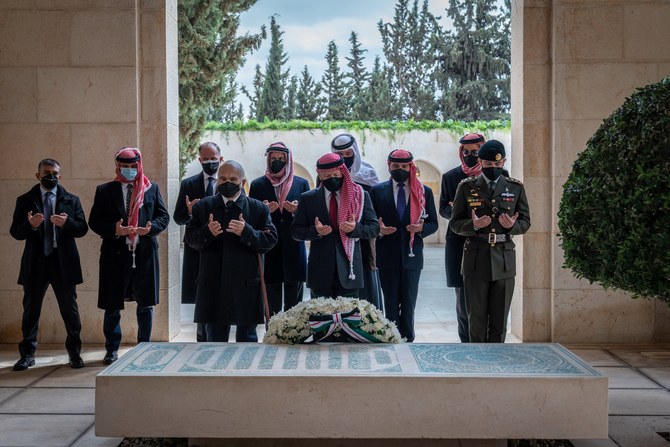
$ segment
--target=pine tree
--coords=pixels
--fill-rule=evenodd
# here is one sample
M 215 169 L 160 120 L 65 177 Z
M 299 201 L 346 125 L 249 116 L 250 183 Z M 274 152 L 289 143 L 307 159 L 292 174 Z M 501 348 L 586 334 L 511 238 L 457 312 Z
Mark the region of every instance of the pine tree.
M 227 123 L 243 119 L 243 114 L 240 113 L 241 104 L 237 103 L 236 99 L 238 92 L 238 87 L 233 76 L 229 76 L 226 83 L 225 94 L 226 101 L 219 107 L 210 106 L 208 109 L 207 121 L 215 121 Z
M 322 82 L 325 96 L 326 106 L 326 119 L 331 120 L 344 120 L 348 118 L 346 91 L 347 86 L 344 80 L 344 75 L 340 72 L 339 63 L 338 50 L 334 41 L 330 41 L 328 45 L 327 53 L 325 57 L 327 62 L 327 68 L 323 75 Z
M 265 36 L 265 28 L 258 34 L 237 35 L 241 13 L 249 9 L 257 0 L 180 0 L 178 6 L 178 20 L 179 34 L 178 38 L 179 60 L 179 119 L 180 173 L 184 173 L 185 165 L 195 157 L 210 107 L 217 109 L 231 100 L 225 88 L 228 77 L 233 76 L 244 62 L 244 56 L 250 51 L 258 49 L 262 40 Z
M 257 116 L 260 121 L 266 118 L 271 120 L 278 119 L 284 119 L 284 102 L 289 74 L 288 70 L 284 72 L 283 69 L 289 59 L 284 51 L 282 35 L 284 34 L 280 29 L 274 16 L 272 16 L 270 25 L 271 39 L 271 45 L 265 70 L 263 87 L 257 111 Z
M 409 7 L 409 0 L 399 0 L 395 8 L 393 23 L 378 22 L 378 26 L 382 39 L 384 54 L 388 62 L 388 67 L 390 71 L 392 95 L 397 99 L 401 119 L 434 119 L 436 107 L 435 100 L 435 87 L 432 75 L 434 67 L 433 36 L 438 28 L 437 19 L 428 9 L 428 0 L 424 0 L 421 11 L 418 6 L 418 0 L 414 0 L 412 7 Z
M 435 40 L 439 62 L 435 77 L 441 95 L 438 108 L 443 119 L 486 120 L 509 117 L 510 97 L 510 11 L 509 1 L 505 2 L 501 8 L 500 13 L 496 14 L 496 2 L 489 0 L 451 0 L 446 14 L 453 22 L 452 30 L 437 36 Z
M 323 101 L 321 97 L 322 91 L 322 86 L 312 78 L 306 65 L 301 73 L 301 78 L 299 82 L 299 88 L 297 94 L 297 113 L 296 117 L 300 119 L 315 121 L 321 118 L 324 111 Z
M 351 32 L 349 40 L 352 46 L 350 52 L 350 57 L 345 58 L 350 71 L 344 76 L 349 79 L 348 88 L 349 107 L 351 111 L 351 119 L 357 120 L 366 119 L 365 114 L 363 110 L 364 106 L 364 88 L 369 79 L 369 75 L 366 71 L 363 61 L 365 58 L 362 54 L 368 50 L 361 49 L 361 45 L 355 32 Z

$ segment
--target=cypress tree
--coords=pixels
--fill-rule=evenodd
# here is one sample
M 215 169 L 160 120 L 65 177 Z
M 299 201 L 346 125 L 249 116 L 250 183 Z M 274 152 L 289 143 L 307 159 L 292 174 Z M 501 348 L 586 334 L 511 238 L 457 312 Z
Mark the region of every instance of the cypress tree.
M 327 62 L 327 68 L 323 75 L 322 82 L 325 95 L 326 105 L 326 119 L 331 120 L 348 120 L 347 99 L 345 95 L 347 86 L 344 80 L 344 75 L 340 72 L 339 63 L 338 50 L 334 41 L 330 41 L 328 45 L 327 53 L 325 57 Z
M 297 113 L 296 117 L 300 119 L 315 121 L 321 118 L 324 111 L 323 101 L 321 97 L 322 91 L 322 86 L 312 78 L 306 65 L 301 73 L 301 78 L 299 82 L 299 88 L 297 94 Z
M 373 70 L 370 76 L 370 81 L 368 85 L 364 90 L 361 103 L 361 111 L 366 120 L 388 120 L 397 119 L 397 109 L 393 106 L 396 102 L 391 94 L 390 81 L 390 77 L 387 66 L 381 66 L 380 57 L 376 55 Z
M 284 119 L 291 120 L 296 118 L 297 110 L 297 91 L 298 81 L 296 75 L 292 76 L 288 87 L 285 101 L 284 114 Z
M 289 59 L 284 51 L 282 35 L 284 34 L 277 23 L 275 17 L 272 15 L 270 24 L 271 44 L 265 71 L 263 86 L 257 111 L 257 118 L 260 120 L 267 118 L 271 120 L 278 119 L 284 119 L 284 102 L 286 94 L 287 82 L 289 75 L 288 70 L 283 73 L 283 69 Z
M 247 88 L 244 86 L 240 87 L 242 92 L 249 100 L 249 119 L 259 119 L 258 114 L 258 107 L 263 86 L 264 78 L 260 65 L 257 64 L 255 67 L 255 73 L 253 81 L 253 93 L 249 92 Z
M 264 27 L 259 34 L 237 35 L 240 19 L 240 13 L 249 9 L 257 0 L 180 0 L 178 6 L 179 96 L 180 106 L 179 110 L 180 128 L 179 142 L 180 152 L 180 171 L 182 175 L 186 165 L 195 157 L 210 107 L 217 109 L 231 99 L 226 90 L 226 83 L 229 76 L 233 76 L 244 62 L 244 56 L 250 51 L 258 49 L 265 34 Z
M 348 84 L 348 91 L 349 107 L 351 111 L 350 118 L 355 120 L 366 119 L 364 111 L 364 88 L 369 79 L 369 75 L 366 71 L 363 61 L 365 58 L 362 54 L 368 50 L 361 49 L 361 45 L 355 32 L 351 32 L 349 40 L 351 43 L 350 57 L 345 58 L 350 71 L 344 75 L 349 79 Z

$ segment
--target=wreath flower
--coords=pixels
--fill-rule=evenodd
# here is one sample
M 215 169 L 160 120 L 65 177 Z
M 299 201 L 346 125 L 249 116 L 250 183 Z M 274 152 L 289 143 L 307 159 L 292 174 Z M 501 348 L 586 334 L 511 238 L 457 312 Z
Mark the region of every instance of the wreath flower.
M 268 329 L 263 338 L 263 343 L 276 344 L 296 344 L 303 343 L 314 333 L 310 327 L 310 317 L 318 315 L 331 315 L 339 313 L 346 313 L 358 309 L 361 319 L 359 329 L 370 335 L 369 339 L 382 343 L 399 343 L 403 341 L 395 324 L 386 318 L 379 309 L 367 301 L 355 298 L 348 298 L 338 297 L 337 299 L 327 298 L 316 298 L 301 302 L 285 312 L 281 312 L 273 316 L 269 322 Z

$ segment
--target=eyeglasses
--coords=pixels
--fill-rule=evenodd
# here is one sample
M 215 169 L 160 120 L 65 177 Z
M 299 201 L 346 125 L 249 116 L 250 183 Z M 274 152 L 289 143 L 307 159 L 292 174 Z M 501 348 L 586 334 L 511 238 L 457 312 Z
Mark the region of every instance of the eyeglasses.
M 463 156 L 468 156 L 472 155 L 473 156 L 478 157 L 478 150 L 470 151 L 466 149 L 463 149 L 462 152 Z

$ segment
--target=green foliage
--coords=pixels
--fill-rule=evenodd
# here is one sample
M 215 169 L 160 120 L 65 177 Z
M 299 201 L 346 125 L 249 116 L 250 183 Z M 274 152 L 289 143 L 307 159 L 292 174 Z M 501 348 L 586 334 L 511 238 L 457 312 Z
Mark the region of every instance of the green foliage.
M 321 130 L 325 132 L 337 129 L 356 131 L 368 130 L 373 131 L 386 131 L 392 133 L 400 133 L 418 130 L 429 132 L 435 130 L 446 130 L 456 135 L 477 131 L 486 132 L 497 130 L 510 130 L 510 121 L 481 121 L 469 122 L 449 120 L 441 122 L 424 120 L 420 121 L 411 120 L 407 121 L 317 121 L 295 120 L 288 121 L 266 120 L 261 122 L 254 120 L 230 122 L 229 123 L 211 122 L 206 125 L 205 129 L 227 132 L 240 132 L 270 130 Z
M 289 75 L 288 70 L 284 71 L 288 58 L 284 50 L 282 37 L 283 33 L 276 21 L 274 16 L 272 16 L 270 25 L 271 35 L 271 44 L 265 71 L 260 98 L 258 103 L 255 118 L 261 120 L 266 118 L 271 119 L 284 119 L 284 108 L 285 94 L 287 90 L 287 83 Z
M 566 182 L 558 213 L 561 245 L 565 253 L 565 267 L 571 269 L 576 276 L 599 284 L 604 287 L 621 289 L 632 293 L 634 298 L 659 298 L 670 305 L 670 232 L 668 228 L 670 220 L 670 106 L 670 76 L 657 83 L 641 88 L 606 120 L 588 142 L 585 151 L 580 153 Z
M 327 53 L 325 57 L 327 63 L 327 67 L 322 79 L 322 83 L 326 104 L 326 113 L 325 118 L 329 120 L 342 120 L 348 118 L 348 101 L 346 97 L 347 84 L 344 79 L 344 76 L 339 67 L 339 62 L 338 49 L 334 41 L 330 41 L 328 45 Z
M 250 8 L 257 0 L 180 0 L 178 5 L 179 93 L 179 128 L 180 167 L 182 172 L 187 162 L 194 158 L 210 110 L 220 110 L 224 104 L 234 101 L 233 90 L 226 88 L 230 79 L 244 62 L 244 55 L 249 51 L 258 48 L 263 38 L 264 30 L 260 34 L 237 36 L 240 13 Z
M 433 36 L 433 42 L 436 48 L 437 58 L 437 69 L 433 74 L 440 94 L 438 102 L 439 114 L 444 117 L 469 120 L 476 119 L 497 119 L 508 116 L 510 104 L 510 61 L 511 53 L 510 30 L 510 11 L 509 0 L 505 1 L 500 14 L 496 14 L 496 3 L 489 0 L 451 0 L 446 13 L 453 23 L 452 29 L 446 32 L 441 30 Z
M 369 74 L 367 73 L 363 62 L 365 58 L 362 54 L 368 50 L 361 49 L 361 45 L 355 32 L 351 32 L 349 40 L 352 46 L 350 52 L 350 57 L 346 57 L 347 63 L 349 70 L 345 75 L 348 80 L 348 90 L 347 94 L 349 101 L 350 118 L 355 120 L 367 118 L 364 101 L 364 88 L 369 79 Z
M 428 1 L 424 0 L 420 11 L 418 5 L 418 0 L 414 0 L 411 9 L 409 5 L 409 0 L 399 0 L 395 8 L 393 23 L 385 23 L 380 20 L 378 24 L 378 29 L 381 35 L 384 54 L 387 60 L 391 93 L 392 98 L 396 101 L 396 106 L 399 113 L 398 118 L 405 119 L 434 119 L 436 108 L 435 100 L 436 92 L 434 83 L 431 78 L 435 69 L 434 50 L 434 36 L 438 31 L 439 27 L 436 19 L 428 10 Z
M 305 64 L 304 69 L 301 73 L 301 77 L 297 94 L 297 98 L 296 117 L 299 119 L 315 121 L 323 114 L 324 110 L 323 100 L 321 96 L 322 88 L 320 84 L 314 80 L 310 74 L 307 66 Z

